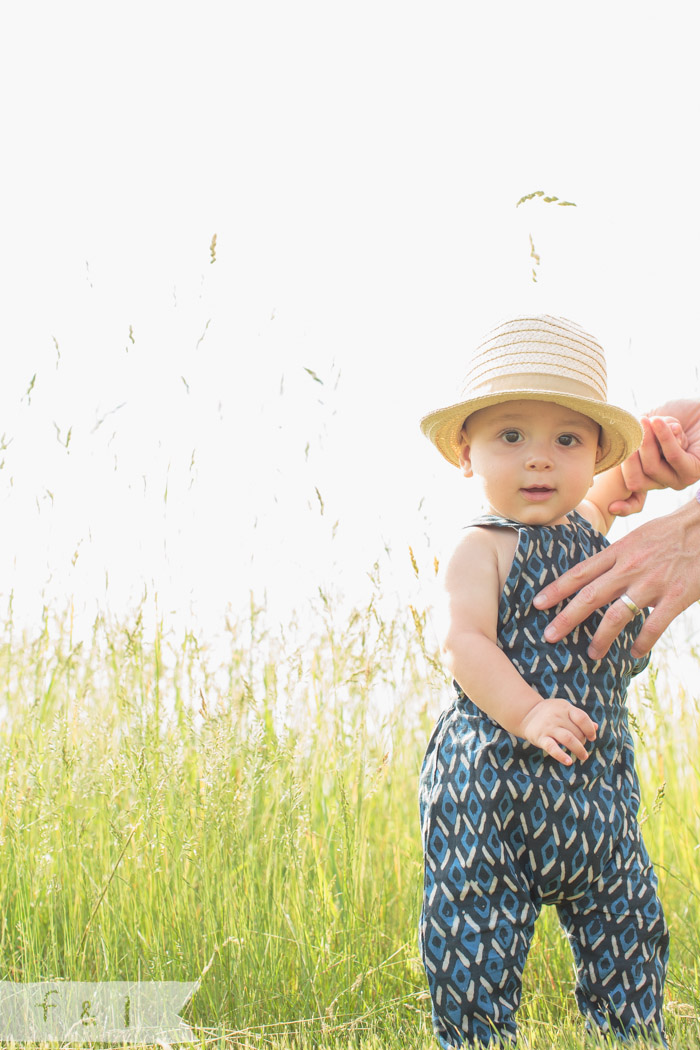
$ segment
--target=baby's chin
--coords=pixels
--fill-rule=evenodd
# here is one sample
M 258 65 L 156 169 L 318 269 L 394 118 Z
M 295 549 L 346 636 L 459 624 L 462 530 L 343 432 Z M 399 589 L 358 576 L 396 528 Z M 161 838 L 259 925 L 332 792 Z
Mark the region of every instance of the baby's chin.
M 560 510 L 554 511 L 542 505 L 536 505 L 522 507 L 508 504 L 496 505 L 489 501 L 484 501 L 484 508 L 485 512 L 492 515 L 514 521 L 524 525 L 531 525 L 554 526 L 568 523 L 568 515 L 572 513 L 571 509 L 561 514 Z

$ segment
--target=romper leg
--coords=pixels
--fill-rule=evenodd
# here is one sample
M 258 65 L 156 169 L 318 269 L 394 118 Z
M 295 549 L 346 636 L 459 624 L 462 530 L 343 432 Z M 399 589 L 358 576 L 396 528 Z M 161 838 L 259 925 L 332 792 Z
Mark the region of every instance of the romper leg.
M 559 918 L 569 937 L 577 967 L 576 999 L 583 1015 L 604 1031 L 611 1031 L 620 1037 L 644 1035 L 665 1041 L 662 1011 L 663 991 L 669 952 L 669 934 L 657 892 L 657 879 L 637 827 L 616 849 L 605 871 L 584 896 L 558 905 Z
M 504 789 L 493 766 L 477 760 L 470 768 L 447 743 L 439 757 L 438 775 L 426 775 L 420 797 L 425 865 L 424 895 L 420 929 L 420 949 L 431 993 L 434 1029 L 442 1048 L 514 1042 L 516 1031 L 515 1015 L 520 1001 L 522 975 L 540 903 L 519 866 L 520 855 L 525 853 L 525 842 L 516 826 L 511 795 Z
M 434 1032 L 443 1048 L 459 1047 L 463 1044 L 485 1046 L 495 1043 L 514 1044 L 517 1029 L 515 1018 L 520 1002 L 522 975 L 531 941 L 538 908 L 530 899 L 526 900 L 501 885 L 491 895 L 469 891 L 463 899 L 454 890 L 454 883 L 444 872 L 432 873 L 428 868 L 420 934 L 421 952 L 431 995 Z M 477 878 L 487 874 L 479 864 Z

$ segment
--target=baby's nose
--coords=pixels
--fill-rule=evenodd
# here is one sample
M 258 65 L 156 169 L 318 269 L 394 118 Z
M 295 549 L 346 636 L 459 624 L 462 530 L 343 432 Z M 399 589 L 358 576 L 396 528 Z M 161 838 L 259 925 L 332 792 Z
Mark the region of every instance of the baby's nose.
M 544 470 L 551 469 L 553 464 L 550 456 L 544 449 L 537 449 L 531 451 L 528 455 L 526 463 L 527 468 L 531 470 Z

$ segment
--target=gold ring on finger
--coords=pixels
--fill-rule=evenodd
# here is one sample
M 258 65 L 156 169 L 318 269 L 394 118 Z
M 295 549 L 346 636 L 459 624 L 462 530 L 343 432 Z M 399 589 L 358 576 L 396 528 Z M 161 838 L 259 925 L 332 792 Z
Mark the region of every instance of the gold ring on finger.
M 621 600 L 635 617 L 642 611 L 627 593 L 621 595 L 619 600 Z

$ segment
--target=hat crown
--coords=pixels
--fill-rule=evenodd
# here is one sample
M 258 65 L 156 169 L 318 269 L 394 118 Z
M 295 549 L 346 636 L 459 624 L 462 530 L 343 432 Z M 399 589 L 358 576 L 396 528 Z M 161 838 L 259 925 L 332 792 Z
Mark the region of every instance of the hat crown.
M 607 400 L 607 377 L 604 351 L 595 339 L 578 325 L 562 317 L 540 315 L 509 320 L 493 329 L 475 351 L 470 362 L 463 389 L 465 397 L 517 388 L 518 384 L 524 389 L 549 389 L 553 380 L 559 392 L 569 388 L 571 393 L 603 402 Z

